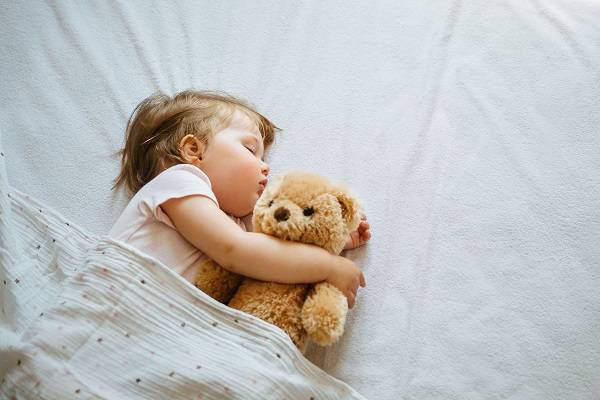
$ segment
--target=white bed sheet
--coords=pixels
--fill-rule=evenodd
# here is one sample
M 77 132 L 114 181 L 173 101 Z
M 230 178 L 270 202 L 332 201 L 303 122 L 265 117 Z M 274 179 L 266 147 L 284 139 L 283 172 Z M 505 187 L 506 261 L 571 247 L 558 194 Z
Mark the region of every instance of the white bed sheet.
M 91 234 L 29 196 L 10 188 L 6 178 L 4 156 L 0 155 L 0 288 L 0 399 L 46 400 L 79 398 L 94 399 L 267 399 L 364 399 L 356 391 L 314 366 L 299 352 L 284 331 L 255 317 L 224 306 L 200 291 L 165 265 L 125 244 Z
M 349 184 L 363 199 L 374 235 L 369 247 L 347 254 L 364 268 L 368 282 L 349 318 L 345 339 L 328 351 L 312 351 L 309 359 L 370 398 L 545 398 L 591 399 L 600 397 L 600 155 L 600 2 L 572 0 L 468 2 L 462 1 L 411 2 L 404 1 L 275 3 L 271 2 L 14 2 L 4 5 L 0 18 L 1 115 L 0 126 L 10 185 L 34 196 L 96 234 L 106 233 L 124 206 L 125 196 L 109 192 L 119 161 L 110 155 L 120 147 L 127 117 L 139 100 L 157 90 L 172 93 L 189 87 L 219 89 L 250 99 L 284 130 L 268 158 L 274 174 L 289 169 L 310 169 Z

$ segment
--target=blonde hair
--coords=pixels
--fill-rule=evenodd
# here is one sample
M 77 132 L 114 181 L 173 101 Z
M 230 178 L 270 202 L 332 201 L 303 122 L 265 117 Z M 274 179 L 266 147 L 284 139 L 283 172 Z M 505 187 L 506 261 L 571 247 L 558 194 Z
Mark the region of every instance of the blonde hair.
M 230 126 L 235 113 L 240 112 L 250 120 L 258 129 L 263 139 L 265 148 L 274 142 L 274 133 L 281 130 L 265 117 L 256 111 L 250 103 L 224 93 L 209 91 L 186 90 L 172 97 L 162 93 L 155 94 L 143 100 L 134 110 L 127 123 L 124 148 L 117 153 L 121 155 L 121 167 L 119 175 L 115 178 L 112 190 L 124 185 L 131 194 L 135 194 L 138 190 L 171 164 L 185 163 L 179 152 L 179 144 L 182 138 L 189 134 L 194 135 L 206 146 L 217 132 Z

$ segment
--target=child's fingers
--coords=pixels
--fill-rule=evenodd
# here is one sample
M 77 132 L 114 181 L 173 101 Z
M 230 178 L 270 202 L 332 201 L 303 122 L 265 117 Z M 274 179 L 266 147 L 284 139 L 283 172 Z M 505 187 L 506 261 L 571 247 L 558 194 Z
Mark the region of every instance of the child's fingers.
M 366 227 L 365 228 L 359 229 L 359 235 L 362 237 L 370 236 L 371 235 L 370 228 Z
M 351 310 L 354 306 L 355 302 L 355 295 L 352 293 L 348 293 L 347 298 L 348 306 Z

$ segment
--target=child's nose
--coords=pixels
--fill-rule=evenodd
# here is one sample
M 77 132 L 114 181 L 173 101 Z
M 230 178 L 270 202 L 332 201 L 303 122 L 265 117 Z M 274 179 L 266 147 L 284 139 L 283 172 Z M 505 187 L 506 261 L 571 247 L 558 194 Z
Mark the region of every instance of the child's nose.
M 270 167 L 264 162 L 263 161 L 263 165 L 261 170 L 263 174 L 263 175 L 268 176 L 268 175 L 270 171 Z

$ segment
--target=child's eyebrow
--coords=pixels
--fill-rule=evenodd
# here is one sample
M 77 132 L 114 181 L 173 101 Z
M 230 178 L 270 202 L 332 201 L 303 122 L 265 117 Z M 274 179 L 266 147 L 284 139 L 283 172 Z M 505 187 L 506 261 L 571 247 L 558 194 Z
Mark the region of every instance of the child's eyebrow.
M 256 142 L 264 147 L 263 141 L 261 137 L 260 141 L 259 138 L 255 135 L 251 134 L 247 135 L 250 137 Z

